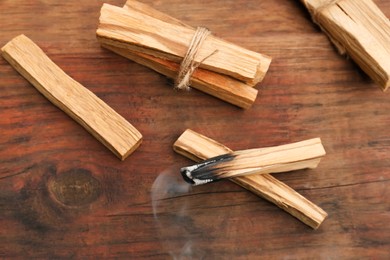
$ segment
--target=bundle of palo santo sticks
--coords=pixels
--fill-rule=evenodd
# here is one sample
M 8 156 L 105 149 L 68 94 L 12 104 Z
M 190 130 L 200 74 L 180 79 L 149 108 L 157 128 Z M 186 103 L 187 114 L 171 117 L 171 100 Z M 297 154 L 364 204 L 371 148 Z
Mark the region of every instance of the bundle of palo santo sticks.
M 188 57 L 190 52 L 194 49 L 192 43 L 198 39 L 198 30 L 150 7 L 134 0 L 128 0 L 123 8 L 106 4 L 102 6 L 97 33 L 97 38 L 103 47 L 146 66 L 168 77 L 175 79 L 182 71 L 181 62 Z M 193 64 L 189 80 L 192 87 L 243 108 L 249 108 L 255 101 L 258 92 L 253 87 L 263 79 L 270 65 L 271 58 L 265 55 L 251 51 L 215 37 L 211 35 L 206 35 L 190 59 Z

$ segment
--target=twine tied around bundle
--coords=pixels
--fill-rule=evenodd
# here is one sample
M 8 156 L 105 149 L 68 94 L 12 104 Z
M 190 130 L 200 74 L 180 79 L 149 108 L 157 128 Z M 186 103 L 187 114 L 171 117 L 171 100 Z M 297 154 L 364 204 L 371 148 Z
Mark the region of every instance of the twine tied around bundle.
M 216 50 L 198 62 L 195 61 L 198 52 L 201 48 L 206 38 L 211 34 L 210 30 L 204 27 L 198 27 L 195 32 L 190 44 L 184 57 L 180 65 L 179 73 L 175 80 L 175 89 L 184 90 L 190 90 L 190 80 L 192 75 L 199 66 L 207 59 L 211 56 L 215 54 L 218 50 Z

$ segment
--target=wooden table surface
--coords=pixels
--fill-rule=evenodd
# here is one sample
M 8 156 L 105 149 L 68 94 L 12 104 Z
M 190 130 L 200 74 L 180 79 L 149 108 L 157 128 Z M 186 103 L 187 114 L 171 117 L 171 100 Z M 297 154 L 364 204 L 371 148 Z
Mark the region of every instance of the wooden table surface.
M 205 25 L 218 36 L 274 58 L 265 80 L 258 85 L 259 95 L 252 109 L 243 110 L 195 90 L 185 93 L 174 91 L 170 82 L 163 76 L 101 48 L 96 40 L 95 35 L 102 0 L 79 1 L 19 0 L 0 0 L 0 46 L 22 33 L 33 40 L 67 73 L 96 94 L 133 124 L 144 136 L 143 145 L 123 163 L 79 125 L 46 99 L 1 57 L 0 66 L 0 258 L 93 258 L 210 259 L 309 258 L 338 259 L 359 258 L 386 259 L 390 253 L 390 130 L 390 93 L 384 93 L 351 61 L 338 55 L 326 36 L 314 25 L 301 3 L 296 0 L 259 1 L 255 0 L 197 1 L 169 0 L 143 1 L 192 25 Z M 175 182 L 163 182 L 178 177 L 177 169 L 193 162 L 173 152 L 172 144 L 187 127 L 218 141 L 233 149 L 242 149 L 277 145 L 321 136 L 327 154 L 317 169 L 274 175 L 325 210 L 330 215 L 318 230 L 313 230 L 274 205 L 228 181 L 197 187 L 174 198 L 162 198 L 164 192 L 177 194 L 166 188 Z M 390 0 L 374 0 L 386 15 L 390 18 Z M 123 5 L 125 0 L 107 0 L 110 4 Z

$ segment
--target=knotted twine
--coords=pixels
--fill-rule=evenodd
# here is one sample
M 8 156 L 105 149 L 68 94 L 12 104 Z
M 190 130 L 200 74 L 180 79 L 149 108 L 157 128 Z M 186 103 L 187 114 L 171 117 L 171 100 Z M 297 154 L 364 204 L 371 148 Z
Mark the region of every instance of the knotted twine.
M 218 51 L 216 50 L 206 57 L 199 62 L 196 62 L 195 59 L 198 52 L 201 48 L 205 39 L 212 33 L 207 28 L 203 27 L 198 27 L 195 32 L 190 44 L 184 57 L 180 65 L 179 73 L 175 81 L 175 89 L 184 90 L 190 90 L 190 80 L 194 72 L 201 64 L 203 62 L 211 56 L 215 54 Z

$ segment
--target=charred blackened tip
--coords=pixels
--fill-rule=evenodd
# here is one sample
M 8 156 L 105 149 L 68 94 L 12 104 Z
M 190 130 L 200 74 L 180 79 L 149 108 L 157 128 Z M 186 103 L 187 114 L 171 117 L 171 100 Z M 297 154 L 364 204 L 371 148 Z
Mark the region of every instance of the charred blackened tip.
M 188 183 L 192 185 L 195 185 L 195 183 L 193 179 L 192 178 L 190 170 L 189 171 L 188 167 L 183 167 L 185 168 L 181 168 L 180 172 L 184 180 Z
M 194 165 L 194 166 L 185 167 L 180 170 L 182 176 L 185 181 L 190 184 L 194 186 L 195 186 L 204 184 L 215 181 L 212 179 L 203 179 L 193 176 L 193 171 L 199 167 L 198 165 Z
M 231 154 L 226 154 L 217 156 L 204 161 L 198 164 L 181 168 L 180 172 L 186 182 L 191 184 L 194 186 L 200 185 L 208 183 L 213 182 L 220 179 L 218 173 L 218 169 L 217 165 L 221 163 L 233 160 L 235 156 Z

